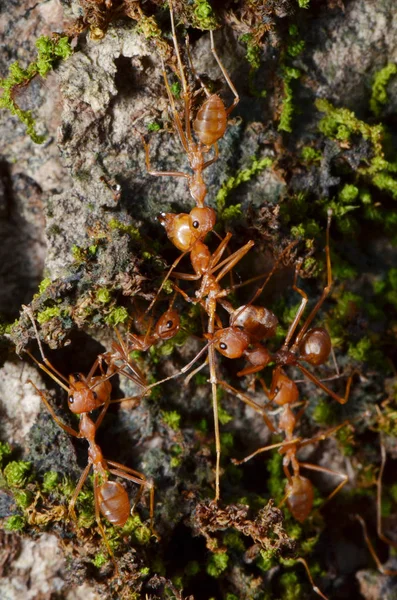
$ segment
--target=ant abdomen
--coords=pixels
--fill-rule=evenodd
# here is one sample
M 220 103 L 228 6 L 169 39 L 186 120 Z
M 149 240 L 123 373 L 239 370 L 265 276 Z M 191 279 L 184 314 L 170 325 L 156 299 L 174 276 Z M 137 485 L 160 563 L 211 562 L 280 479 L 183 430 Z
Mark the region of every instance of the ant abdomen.
M 314 498 L 314 491 L 313 486 L 310 480 L 302 476 L 298 475 L 299 476 L 292 476 L 291 481 L 286 484 L 286 495 L 288 493 L 287 504 L 292 514 L 297 521 L 304 522 L 309 515 L 312 509 Z
M 320 365 L 326 362 L 330 354 L 332 346 L 329 334 L 325 328 L 313 328 L 306 333 L 299 345 L 300 357 L 312 365 Z
M 227 115 L 225 107 L 220 97 L 215 94 L 208 97 L 199 110 L 193 123 L 193 127 L 196 134 L 201 143 L 206 146 L 211 146 L 224 136 L 227 124 Z
M 98 489 L 99 509 L 102 514 L 111 524 L 123 527 L 125 524 L 130 514 L 130 504 L 128 495 L 125 489 L 120 483 L 112 481 L 105 481 Z
M 274 336 L 278 325 L 278 320 L 274 313 L 266 308 L 252 305 L 245 305 L 247 306 L 242 306 L 235 310 L 231 316 L 230 321 L 230 326 L 242 327 L 246 330 L 254 341 L 260 341 Z

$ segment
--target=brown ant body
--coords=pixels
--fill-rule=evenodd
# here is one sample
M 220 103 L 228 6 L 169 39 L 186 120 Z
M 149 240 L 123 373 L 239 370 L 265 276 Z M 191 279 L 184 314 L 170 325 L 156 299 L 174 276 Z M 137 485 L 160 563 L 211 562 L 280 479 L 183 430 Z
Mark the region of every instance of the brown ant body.
M 71 412 L 80 416 L 78 431 L 62 422 L 59 418 L 43 393 L 32 383 L 55 422 L 68 434 L 79 439 L 85 439 L 88 443 L 88 463 L 81 476 L 69 505 L 69 512 L 73 520 L 76 520 L 75 504 L 92 467 L 94 474 L 94 495 L 96 523 L 118 573 L 118 568 L 101 522 L 100 515 L 104 516 L 111 524 L 123 527 L 146 487 L 150 491 L 150 520 L 153 525 L 154 503 L 154 486 L 142 473 L 124 466 L 116 462 L 105 459 L 100 448 L 95 439 L 96 433 L 103 420 L 111 402 L 110 398 L 112 387 L 109 379 L 119 371 L 135 380 L 135 377 L 116 367 L 116 360 L 124 359 L 125 347 L 116 345 L 106 373 L 103 372 L 102 363 L 106 355 L 98 356 L 86 377 L 81 373 L 76 373 L 66 378 L 54 367 L 46 357 L 43 350 L 32 311 L 25 306 L 25 310 L 32 321 L 43 362 L 38 361 L 28 350 L 27 353 L 37 365 L 64 389 L 68 395 L 68 406 Z M 109 475 L 117 476 L 133 482 L 140 486 L 132 509 L 127 492 L 120 483 L 109 480 Z M 95 423 L 89 415 L 92 411 L 103 407 Z M 94 375 L 99 366 L 102 375 Z M 144 387 L 144 382 L 138 378 L 138 383 Z
M 244 357 L 251 364 L 239 372 L 238 376 L 252 374 L 260 371 L 272 362 L 278 367 L 293 366 L 298 367 L 307 378 L 341 404 L 345 404 L 348 400 L 353 374 L 348 379 L 344 396 L 340 396 L 330 389 L 302 364 L 303 361 L 313 366 L 323 365 L 328 359 L 332 349 L 330 337 L 326 329 L 321 327 L 309 328 L 312 322 L 330 292 L 332 284 L 332 273 L 329 246 L 329 231 L 331 215 L 329 213 L 327 226 L 326 241 L 327 284 L 322 294 L 296 335 L 296 331 L 308 301 L 306 293 L 296 285 L 301 263 L 299 262 L 296 269 L 293 287 L 302 297 L 302 301 L 290 326 L 282 346 L 277 352 L 271 353 L 260 341 L 274 337 L 277 325 L 277 318 L 271 311 L 266 308 L 249 304 L 236 309 L 223 302 L 223 306 L 230 312 L 230 326 L 216 331 L 213 337 L 214 346 L 223 356 L 233 359 Z M 256 293 L 255 298 L 261 292 L 269 278 Z

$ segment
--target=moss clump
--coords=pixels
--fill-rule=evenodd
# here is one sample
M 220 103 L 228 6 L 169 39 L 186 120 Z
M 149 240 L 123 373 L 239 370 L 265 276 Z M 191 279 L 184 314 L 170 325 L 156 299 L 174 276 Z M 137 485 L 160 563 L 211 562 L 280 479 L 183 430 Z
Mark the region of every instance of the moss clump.
M 9 73 L 7 78 L 0 80 L 0 86 L 3 90 L 0 100 L 0 108 L 6 108 L 14 115 L 18 117 L 21 122 L 25 124 L 27 133 L 35 143 L 39 144 L 43 143 L 45 137 L 37 134 L 35 130 L 35 123 L 30 110 L 25 111 L 20 108 L 15 100 L 15 91 L 27 85 L 35 76 L 39 75 L 44 78 L 53 67 L 56 60 L 68 58 L 73 52 L 68 38 L 64 36 L 54 35 L 52 38 L 45 36 L 38 38 L 35 45 L 38 51 L 38 55 L 37 60 L 24 69 L 16 62 L 9 67 Z
M 4 529 L 8 531 L 21 531 L 25 528 L 26 522 L 25 518 L 19 515 L 15 515 L 10 517 L 4 522 Z
M 8 443 L 0 442 L 0 466 L 1 468 L 11 454 L 11 448 L 9 444 Z
M 222 218 L 225 210 L 226 200 L 231 191 L 243 183 L 248 181 L 263 170 L 270 167 L 273 161 L 269 156 L 262 159 L 257 159 L 256 157 L 252 157 L 252 164 L 248 167 L 238 172 L 235 176 L 231 177 L 225 182 L 222 185 L 216 197 L 216 201 L 218 213 Z M 235 205 L 234 210 L 238 207 L 242 205 Z
M 322 158 L 322 153 L 318 150 L 310 146 L 304 146 L 301 151 L 301 159 L 305 162 L 310 163 L 308 164 L 313 163 L 320 162 Z
M 14 498 L 16 503 L 18 507 L 24 510 L 24 509 L 28 508 L 33 501 L 33 495 L 30 491 L 26 490 L 15 490 L 14 493 Z
M 45 309 L 44 310 L 37 313 L 36 318 L 37 322 L 41 325 L 49 321 L 53 318 L 61 315 L 61 308 L 57 306 L 53 306 Z
M 97 301 L 105 304 L 110 302 L 112 295 L 110 290 L 106 288 L 100 288 L 100 289 L 96 291 L 96 299 Z
M 280 115 L 278 129 L 279 131 L 292 132 L 292 118 L 294 111 L 293 96 L 292 81 L 299 79 L 301 73 L 298 69 L 284 65 L 282 72 L 282 77 L 284 85 L 284 95 Z
M 170 427 L 176 431 L 180 431 L 180 427 L 181 415 L 176 411 L 163 411 L 162 414 L 162 418 L 165 423 Z
M 105 564 L 107 563 L 108 559 L 104 553 L 100 552 L 101 553 L 96 554 L 92 562 L 95 567 L 100 568 Z
M 210 556 L 209 560 L 207 561 L 206 570 L 207 574 L 211 576 L 216 578 L 220 576 L 226 569 L 228 565 L 229 557 L 226 553 L 217 553 Z
M 211 30 L 217 28 L 217 22 L 210 4 L 207 0 L 194 0 L 194 26 L 200 29 L 205 30 Z
M 44 474 L 42 486 L 43 491 L 47 493 L 52 491 L 57 488 L 59 481 L 59 476 L 57 472 L 53 471 L 49 471 Z
M 111 311 L 104 319 L 107 324 L 114 327 L 121 323 L 124 323 L 128 320 L 129 316 L 127 309 L 123 307 L 114 307 Z
M 397 64 L 389 63 L 376 74 L 373 82 L 370 103 L 370 108 L 374 115 L 378 117 L 379 116 L 384 105 L 386 105 L 388 101 L 387 90 L 387 86 L 391 77 L 397 74 Z
M 18 461 L 12 461 L 5 467 L 3 473 L 7 483 L 10 487 L 14 487 L 21 488 L 25 486 L 28 480 L 32 465 L 30 462 Z
M 147 126 L 147 130 L 150 132 L 156 132 L 161 130 L 161 125 L 155 121 L 150 123 Z
M 47 278 L 44 278 L 40 283 L 38 289 L 38 291 L 40 295 L 50 286 L 52 282 L 51 279 Z
M 113 230 L 118 230 L 129 235 L 132 239 L 137 240 L 141 240 L 141 236 L 138 229 L 132 225 L 127 224 L 117 220 L 118 219 L 111 219 L 108 223 L 108 227 Z

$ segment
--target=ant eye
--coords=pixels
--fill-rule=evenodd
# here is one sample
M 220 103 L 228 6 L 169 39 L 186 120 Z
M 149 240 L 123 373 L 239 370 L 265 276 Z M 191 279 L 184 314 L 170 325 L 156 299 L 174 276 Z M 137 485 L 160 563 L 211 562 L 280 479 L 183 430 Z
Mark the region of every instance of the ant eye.
M 221 342 L 220 345 L 220 349 L 225 350 L 227 349 L 227 344 L 223 342 Z
M 95 400 L 97 400 L 97 396 L 98 397 L 96 392 L 94 390 L 93 392 L 93 396 Z
M 69 399 L 69 403 L 72 404 L 74 403 L 74 399 L 73 396 L 70 396 Z
M 75 373 L 74 372 L 73 377 L 76 381 L 80 381 L 81 380 L 80 373 Z
M 278 388 L 277 386 L 274 391 L 275 394 L 278 394 L 280 390 L 279 386 Z
M 170 320 L 166 323 L 166 327 L 169 329 L 171 329 L 173 326 L 173 322 L 174 321 Z
M 192 224 L 193 228 L 198 229 L 200 224 L 198 220 L 195 220 Z

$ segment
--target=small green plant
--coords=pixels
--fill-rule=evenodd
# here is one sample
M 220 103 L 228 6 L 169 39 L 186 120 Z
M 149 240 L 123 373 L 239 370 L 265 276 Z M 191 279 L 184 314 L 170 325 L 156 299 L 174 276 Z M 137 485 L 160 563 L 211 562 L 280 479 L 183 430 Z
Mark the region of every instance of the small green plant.
M 388 100 L 387 91 L 387 85 L 392 77 L 397 74 L 397 64 L 389 63 L 377 73 L 376 73 L 372 87 L 372 92 L 370 102 L 370 107 L 375 116 L 379 116 L 384 105 L 386 105 Z
M 64 36 L 55 35 L 51 38 L 44 35 L 36 40 L 36 45 L 38 52 L 37 60 L 24 69 L 16 62 L 10 65 L 8 77 L 0 80 L 0 87 L 3 91 L 0 97 L 0 108 L 8 109 L 14 115 L 18 117 L 21 122 L 25 124 L 27 133 L 35 143 L 39 144 L 43 143 L 45 137 L 37 134 L 35 130 L 35 122 L 30 110 L 22 110 L 18 105 L 15 99 L 15 92 L 20 89 L 28 85 L 32 79 L 38 75 L 45 78 L 49 71 L 53 68 L 56 61 L 60 59 L 66 59 L 73 53 L 68 37 Z

